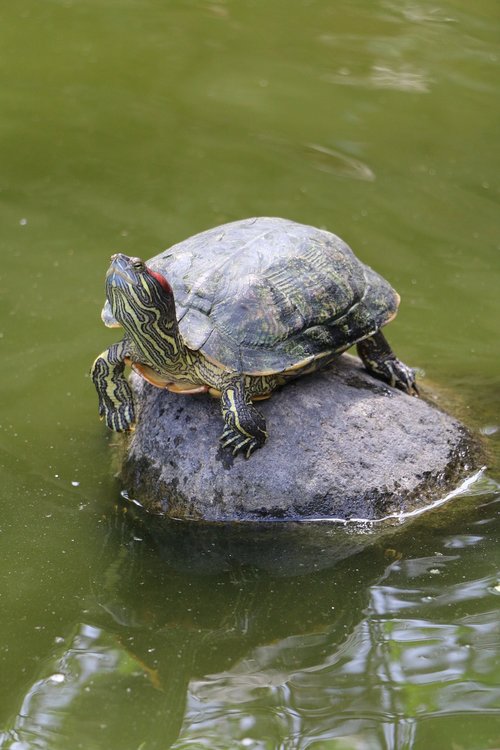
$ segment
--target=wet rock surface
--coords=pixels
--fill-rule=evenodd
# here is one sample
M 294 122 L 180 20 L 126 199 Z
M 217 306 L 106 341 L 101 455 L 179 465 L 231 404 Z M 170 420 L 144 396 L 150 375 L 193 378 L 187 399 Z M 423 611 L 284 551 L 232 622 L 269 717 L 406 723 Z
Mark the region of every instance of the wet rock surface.
M 370 377 L 357 359 L 345 354 L 326 370 L 290 383 L 270 399 L 257 404 L 267 420 L 269 440 L 247 460 L 241 455 L 234 457 L 218 443 L 222 428 L 218 401 L 204 395 L 184 396 L 157 389 L 133 374 L 132 383 L 140 413 L 137 426 L 125 449 L 121 478 L 128 493 L 147 509 L 168 518 L 213 521 L 334 519 L 380 519 L 388 515 L 412 511 L 439 499 L 474 472 L 481 462 L 481 449 L 469 431 L 460 423 L 422 398 L 412 398 Z

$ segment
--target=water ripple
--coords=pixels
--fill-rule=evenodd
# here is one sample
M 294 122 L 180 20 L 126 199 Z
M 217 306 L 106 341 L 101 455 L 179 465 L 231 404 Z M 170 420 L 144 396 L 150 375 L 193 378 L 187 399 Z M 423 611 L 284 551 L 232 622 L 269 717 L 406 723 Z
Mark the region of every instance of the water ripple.
M 332 84 L 379 89 L 396 90 L 417 93 L 428 93 L 431 89 L 432 79 L 424 70 L 415 68 L 408 64 L 396 68 L 385 64 L 374 64 L 368 73 L 361 75 L 352 74 L 349 69 L 343 68 L 336 73 L 323 75 L 323 80 Z

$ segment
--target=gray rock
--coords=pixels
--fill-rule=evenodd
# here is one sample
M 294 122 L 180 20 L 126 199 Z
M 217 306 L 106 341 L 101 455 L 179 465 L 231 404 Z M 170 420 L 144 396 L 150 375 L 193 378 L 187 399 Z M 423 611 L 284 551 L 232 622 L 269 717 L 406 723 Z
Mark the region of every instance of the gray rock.
M 414 510 L 438 500 L 478 468 L 482 449 L 464 426 L 422 398 L 412 398 L 370 377 L 356 358 L 345 354 L 327 369 L 291 383 L 258 405 L 267 419 L 269 438 L 265 446 L 246 459 L 221 448 L 218 440 L 223 427 L 218 402 L 205 395 L 183 396 L 155 388 L 134 375 L 131 379 L 140 411 L 137 427 L 126 447 L 121 476 L 128 493 L 146 509 L 169 519 L 217 521 L 241 521 L 327 519 L 377 519 Z

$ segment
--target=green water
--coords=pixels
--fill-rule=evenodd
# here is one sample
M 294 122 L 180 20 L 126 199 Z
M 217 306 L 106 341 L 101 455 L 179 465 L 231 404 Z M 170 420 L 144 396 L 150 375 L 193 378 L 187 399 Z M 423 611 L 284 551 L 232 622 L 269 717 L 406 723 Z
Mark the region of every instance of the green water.
M 499 375 L 500 272 L 499 171 L 500 12 L 494 0 L 428 2 L 293 0 L 18 0 L 0 5 L 0 344 L 2 355 L 0 570 L 0 747 L 10 750 L 239 750 L 447 750 L 491 750 L 500 746 Z M 490 467 L 463 503 L 462 517 L 447 511 L 336 565 L 329 561 L 329 529 L 271 529 L 261 545 L 233 537 L 229 530 L 178 532 L 171 547 L 159 551 L 140 523 L 131 523 L 111 466 L 109 437 L 99 422 L 88 370 L 93 358 L 115 338 L 99 321 L 108 255 L 117 251 L 146 256 L 211 225 L 254 215 L 277 215 L 325 227 L 343 236 L 364 260 L 390 279 L 404 300 L 389 337 L 400 357 L 425 372 L 420 381 L 432 385 L 486 441 Z

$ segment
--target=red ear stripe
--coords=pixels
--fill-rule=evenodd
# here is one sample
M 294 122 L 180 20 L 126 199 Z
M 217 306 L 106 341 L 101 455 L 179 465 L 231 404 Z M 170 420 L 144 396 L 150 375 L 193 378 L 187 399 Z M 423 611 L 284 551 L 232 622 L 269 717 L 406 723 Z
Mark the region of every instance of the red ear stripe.
M 172 294 L 173 291 L 171 286 L 165 277 L 149 268 L 147 269 L 149 274 L 155 278 L 159 282 L 162 287 L 167 293 Z

